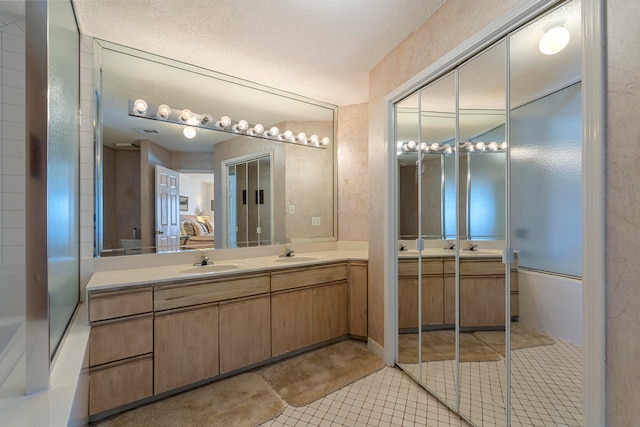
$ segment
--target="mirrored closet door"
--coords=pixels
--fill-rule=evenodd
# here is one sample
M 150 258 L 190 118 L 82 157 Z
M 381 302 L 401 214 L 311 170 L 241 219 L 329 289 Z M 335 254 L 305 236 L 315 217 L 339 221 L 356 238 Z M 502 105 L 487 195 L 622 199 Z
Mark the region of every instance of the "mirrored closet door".
M 560 3 L 439 75 L 435 74 L 425 85 L 395 105 L 398 200 L 398 339 L 397 364 L 438 399 L 473 425 L 536 425 L 532 420 L 574 423 L 581 421 L 581 343 L 565 343 L 564 322 L 549 321 L 550 301 L 568 284 L 580 283 L 581 208 L 580 4 L 577 0 Z M 540 36 L 559 26 L 574 35 L 565 50 L 545 54 Z M 557 236 L 565 236 L 573 251 L 558 253 Z M 580 308 L 581 300 L 568 302 L 568 314 Z

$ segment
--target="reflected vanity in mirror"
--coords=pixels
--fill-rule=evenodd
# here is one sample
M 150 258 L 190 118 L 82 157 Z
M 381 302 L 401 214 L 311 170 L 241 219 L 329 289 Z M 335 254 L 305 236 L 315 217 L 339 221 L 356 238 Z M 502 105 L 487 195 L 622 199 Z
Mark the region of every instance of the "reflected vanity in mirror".
M 96 213 L 95 256 L 141 254 L 192 249 L 245 247 L 302 241 L 333 240 L 335 236 L 334 153 L 335 106 L 323 103 L 105 41 L 96 40 L 94 49 L 97 103 L 96 141 Z M 156 171 L 161 168 L 168 168 L 173 189 L 157 189 Z

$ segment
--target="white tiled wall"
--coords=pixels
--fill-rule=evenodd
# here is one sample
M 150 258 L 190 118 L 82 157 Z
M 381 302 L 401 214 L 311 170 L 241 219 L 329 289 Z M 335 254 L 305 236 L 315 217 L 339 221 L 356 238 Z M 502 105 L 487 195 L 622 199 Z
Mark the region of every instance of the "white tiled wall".
M 0 150 L 0 264 L 24 264 L 25 260 L 25 98 L 25 22 L 13 17 L 0 15 L 0 74 L 1 78 L 0 95 L 0 127 L 1 131 Z

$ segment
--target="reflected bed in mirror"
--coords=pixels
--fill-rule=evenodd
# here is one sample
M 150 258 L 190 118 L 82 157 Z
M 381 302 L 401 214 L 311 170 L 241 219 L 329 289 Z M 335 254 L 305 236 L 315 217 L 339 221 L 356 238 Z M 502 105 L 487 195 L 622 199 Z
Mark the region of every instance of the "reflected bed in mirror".
M 287 93 L 176 61 L 96 39 L 94 49 L 94 64 L 97 100 L 96 143 L 96 215 L 95 256 L 129 255 L 211 248 L 225 248 L 267 245 L 297 241 L 334 240 L 335 234 L 334 155 L 335 106 Z M 149 106 L 164 104 L 177 108 L 210 114 L 213 118 L 231 117 L 234 123 L 240 120 L 262 125 L 267 131 L 276 126 L 283 135 L 285 131 L 329 137 L 329 145 L 321 148 L 247 136 L 206 126 L 194 127 L 195 132 L 185 133 L 188 125 L 130 115 L 131 101 L 144 99 Z M 245 194 L 245 209 L 238 209 L 236 196 L 234 210 L 229 203 L 228 166 L 243 159 L 256 159 L 269 156 L 268 164 L 260 160 L 261 181 L 257 188 L 247 178 L 234 188 L 237 195 Z M 259 221 L 254 217 L 250 206 L 260 206 Z M 249 178 L 253 170 L 247 167 L 245 176 Z M 244 233 L 241 240 L 234 231 Z M 235 230 L 241 223 L 246 228 Z

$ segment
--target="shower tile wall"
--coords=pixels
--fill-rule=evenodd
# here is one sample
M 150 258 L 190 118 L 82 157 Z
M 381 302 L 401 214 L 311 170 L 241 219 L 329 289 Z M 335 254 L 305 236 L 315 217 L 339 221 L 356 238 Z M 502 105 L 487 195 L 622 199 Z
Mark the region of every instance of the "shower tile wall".
M 1 108 L 0 123 L 1 134 L 0 143 L 0 196 L 0 264 L 23 264 L 25 260 L 25 98 L 25 21 L 10 16 L 0 15 L 0 45 L 1 49 L 0 62 L 1 85 L 0 90 Z

